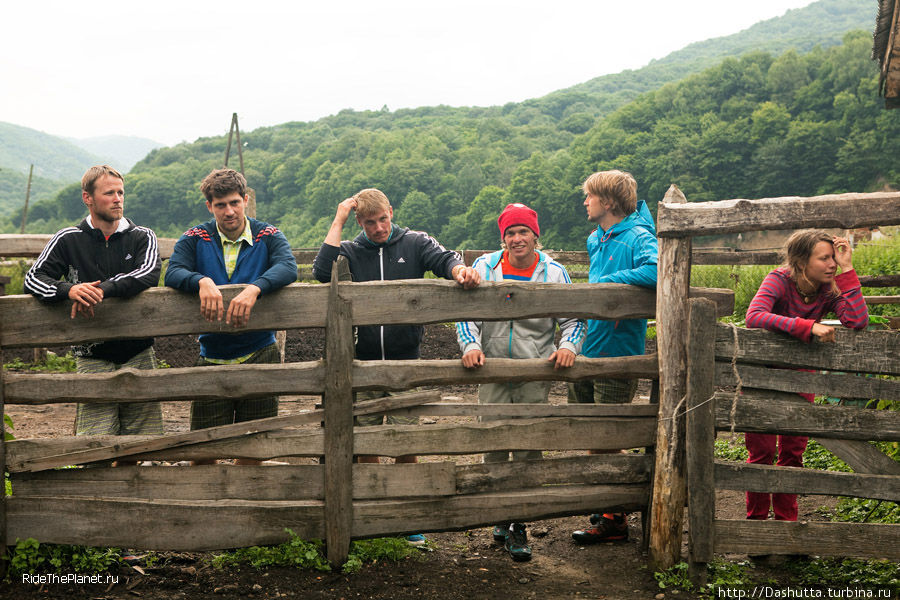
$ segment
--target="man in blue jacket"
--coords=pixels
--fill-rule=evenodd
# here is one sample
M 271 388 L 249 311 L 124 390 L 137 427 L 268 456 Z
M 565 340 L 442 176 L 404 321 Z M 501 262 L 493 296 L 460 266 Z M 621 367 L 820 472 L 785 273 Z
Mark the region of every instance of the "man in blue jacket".
M 657 280 L 658 247 L 652 217 L 644 201 L 637 201 L 637 183 L 631 174 L 617 170 L 595 172 L 587 178 L 583 185 L 587 218 L 599 227 L 587 238 L 587 248 L 590 259 L 589 283 L 619 283 L 655 288 Z M 592 358 L 644 355 L 647 321 L 643 319 L 629 319 L 620 321 L 589 320 L 582 355 Z M 637 388 L 637 379 L 605 379 L 569 384 L 569 403 L 631 403 Z M 627 524 L 624 514 L 591 515 L 591 528 L 573 532 L 573 538 L 580 543 L 588 543 L 627 540 Z
M 267 223 L 246 217 L 245 210 L 249 199 L 245 177 L 231 168 L 212 171 L 201 183 L 201 191 L 205 197 L 207 208 L 214 218 L 185 232 L 176 243 L 165 277 L 165 284 L 170 287 L 199 295 L 201 313 L 208 322 L 224 320 L 235 328 L 244 327 L 249 321 L 252 309 L 259 296 L 278 290 L 296 280 L 297 268 L 288 242 L 282 232 Z M 273 330 L 241 333 L 205 334 L 200 336 L 200 356 L 197 366 L 231 364 L 280 363 Z M 277 396 L 236 401 L 221 399 L 194 401 L 191 406 L 191 430 L 200 429 L 278 415 Z M 227 284 L 248 284 L 225 308 L 222 295 L 217 286 Z M 238 460 L 239 464 L 258 464 L 258 460 Z

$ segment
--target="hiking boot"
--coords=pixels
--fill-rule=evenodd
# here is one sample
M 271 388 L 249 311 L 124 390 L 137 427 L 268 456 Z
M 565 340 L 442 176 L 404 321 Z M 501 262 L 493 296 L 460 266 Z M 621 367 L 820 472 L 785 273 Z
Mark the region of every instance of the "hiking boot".
M 573 539 L 580 544 L 585 544 L 607 542 L 627 541 L 628 537 L 628 529 L 624 514 L 618 514 L 614 515 L 606 514 L 604 515 L 591 515 L 590 520 L 593 526 L 585 530 L 577 530 L 572 533 Z
M 506 542 L 509 532 L 508 526 L 502 525 L 495 525 L 492 532 L 493 539 L 495 542 L 504 543 Z
M 531 559 L 532 553 L 530 546 L 527 543 L 527 536 L 524 523 L 513 523 L 508 532 L 505 542 L 505 548 L 514 561 L 527 561 Z
M 426 542 L 426 537 L 422 534 L 414 534 L 408 536 L 406 538 L 409 545 L 413 547 L 420 547 L 424 546 Z

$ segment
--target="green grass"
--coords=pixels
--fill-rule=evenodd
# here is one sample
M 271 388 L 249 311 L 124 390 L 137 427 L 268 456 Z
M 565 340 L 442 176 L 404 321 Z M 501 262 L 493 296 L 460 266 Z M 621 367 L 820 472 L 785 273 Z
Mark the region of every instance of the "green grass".
M 218 568 L 243 564 L 247 564 L 258 569 L 270 566 L 280 566 L 330 571 L 331 567 L 324 553 L 324 543 L 319 540 L 304 541 L 289 529 L 285 529 L 291 539 L 275 546 L 256 546 L 219 554 L 213 557 L 212 564 Z M 396 562 L 411 557 L 420 557 L 418 550 L 410 546 L 405 538 L 376 538 L 352 542 L 347 560 L 342 569 L 344 573 L 356 573 L 366 564 L 386 560 Z
M 45 372 L 54 372 L 58 373 L 67 372 L 76 372 L 76 366 L 75 359 L 70 352 L 63 356 L 59 356 L 52 352 L 47 352 L 45 360 L 36 363 L 32 362 L 26 362 L 17 357 L 11 362 L 2 364 L 4 369 L 11 370 Z

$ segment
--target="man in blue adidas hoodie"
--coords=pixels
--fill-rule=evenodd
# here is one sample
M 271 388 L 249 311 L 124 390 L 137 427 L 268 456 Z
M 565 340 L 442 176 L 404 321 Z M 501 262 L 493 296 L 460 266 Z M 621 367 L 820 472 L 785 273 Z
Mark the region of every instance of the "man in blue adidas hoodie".
M 589 283 L 618 283 L 656 288 L 658 248 L 652 217 L 644 201 L 637 201 L 637 184 L 631 174 L 617 170 L 595 172 L 583 183 L 584 201 L 588 220 L 599 225 L 587 238 L 587 248 L 590 260 Z M 589 320 L 582 355 L 592 358 L 644 355 L 647 322 L 644 318 L 614 321 Z M 606 379 L 569 384 L 569 403 L 630 403 L 637 389 L 637 379 Z M 580 543 L 588 543 L 627 540 L 627 524 L 624 513 L 591 516 L 591 527 L 573 532 L 573 538 Z
M 201 313 L 207 321 L 224 321 L 235 328 L 243 327 L 248 323 L 252 309 L 259 296 L 278 290 L 296 280 L 297 268 L 290 246 L 283 233 L 272 225 L 244 216 L 249 197 L 244 176 L 231 169 L 219 169 L 210 173 L 200 185 L 207 207 L 214 219 L 191 228 L 177 241 L 165 275 L 165 285 L 179 290 L 199 295 Z M 197 366 L 210 365 L 281 362 L 273 331 L 205 334 L 200 336 L 200 356 Z M 194 401 L 191 406 L 191 429 L 195 430 L 278 415 L 277 396 L 236 401 L 221 399 Z M 227 284 L 248 284 L 225 308 L 222 295 L 217 286 Z M 257 461 L 245 460 L 241 464 L 258 464 Z

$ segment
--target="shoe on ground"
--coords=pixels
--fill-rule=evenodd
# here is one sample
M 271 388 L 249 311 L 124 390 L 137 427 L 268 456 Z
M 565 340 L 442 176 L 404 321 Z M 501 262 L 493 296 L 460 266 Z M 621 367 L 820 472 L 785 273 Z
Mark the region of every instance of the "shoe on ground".
M 527 535 L 524 523 L 513 523 L 508 532 L 505 542 L 505 548 L 513 560 L 518 562 L 531 560 L 532 555 L 532 551 L 530 547 L 527 543 Z
M 580 544 L 584 544 L 627 541 L 628 537 L 628 529 L 624 514 L 611 515 L 607 514 L 605 515 L 591 515 L 591 527 L 584 530 L 577 530 L 572 533 L 573 539 Z
M 506 541 L 509 533 L 509 527 L 504 525 L 495 525 L 492 532 L 493 539 L 495 542 L 504 543 L 504 545 Z
M 422 534 L 414 534 L 408 536 L 406 538 L 409 545 L 415 547 L 420 547 L 424 546 L 426 542 L 426 537 Z

